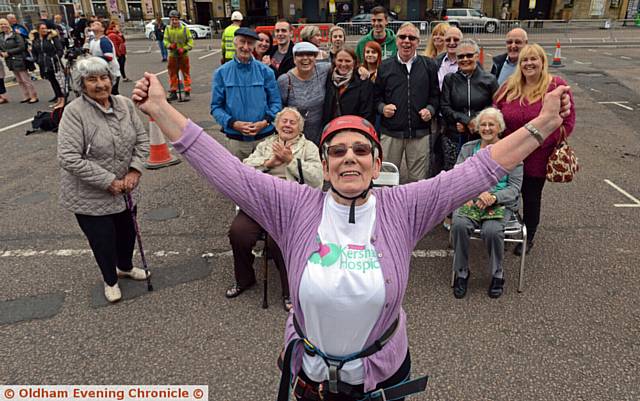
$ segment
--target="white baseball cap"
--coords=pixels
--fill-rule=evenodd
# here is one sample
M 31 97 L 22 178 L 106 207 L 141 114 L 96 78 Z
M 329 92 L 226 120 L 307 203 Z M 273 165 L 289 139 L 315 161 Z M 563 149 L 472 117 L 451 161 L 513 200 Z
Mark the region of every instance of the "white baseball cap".
M 243 15 L 238 11 L 234 11 L 231 16 L 231 20 L 234 21 L 242 21 L 243 19 Z

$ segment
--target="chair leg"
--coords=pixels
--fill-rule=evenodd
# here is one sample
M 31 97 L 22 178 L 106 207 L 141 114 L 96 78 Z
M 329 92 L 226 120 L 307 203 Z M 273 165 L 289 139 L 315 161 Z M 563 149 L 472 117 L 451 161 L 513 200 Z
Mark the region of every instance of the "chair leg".
M 521 258 L 520 269 L 518 288 L 518 292 L 522 292 L 523 290 L 524 278 L 525 262 L 527 247 L 527 231 L 526 226 L 522 225 L 522 238 L 523 242 Z
M 263 299 L 262 308 L 267 310 L 268 306 L 268 302 L 267 298 L 268 290 L 268 256 L 269 258 L 267 242 L 268 237 L 265 238 L 265 243 L 263 255 Z

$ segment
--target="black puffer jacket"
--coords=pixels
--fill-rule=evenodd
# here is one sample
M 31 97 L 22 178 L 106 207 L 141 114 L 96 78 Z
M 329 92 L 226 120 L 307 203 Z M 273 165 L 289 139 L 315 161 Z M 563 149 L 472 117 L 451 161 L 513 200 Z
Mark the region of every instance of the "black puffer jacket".
M 453 134 L 458 133 L 456 126 L 457 122 L 467 125 L 475 115 L 485 108 L 492 105 L 492 99 L 494 94 L 498 88 L 497 79 L 491 74 L 486 72 L 477 67 L 470 76 L 467 76 L 460 71 L 446 75 L 443 82 L 441 106 L 441 112 L 445 121 L 445 126 L 444 130 L 445 134 Z
M 378 70 L 375 86 L 375 106 L 378 113 L 382 114 L 384 104 L 393 104 L 397 107 L 393 117 L 389 118 L 382 117 L 382 133 L 397 138 L 413 138 L 422 137 L 430 133 L 431 121 L 424 122 L 419 115 L 419 111 L 426 107 L 434 117 L 440 106 L 440 93 L 436 66 L 434 60 L 418 55 L 412 66 L 410 74 L 408 74 L 406 65 L 400 63 L 397 57 L 388 58 L 382 62 Z
M 293 50 L 294 43 L 291 41 L 288 48 L 287 52 L 281 62 L 276 72 L 276 79 L 281 75 L 286 73 L 295 67 L 294 61 Z M 272 59 L 278 50 L 278 46 L 274 44 L 271 48 L 268 53 Z
M 333 83 L 331 74 L 329 74 L 327 79 L 325 96 L 323 106 L 322 126 L 323 126 L 336 117 L 343 115 L 355 115 L 363 117 L 373 124 L 375 123 L 375 115 L 373 107 L 373 84 L 368 80 L 361 80 L 356 71 L 352 81 L 348 83 L 345 91 L 340 95 L 338 90 Z
M 25 40 L 21 35 L 14 33 L 9 37 L 6 37 L 4 33 L 0 31 L 0 51 L 9 53 L 5 59 L 8 69 L 12 71 L 26 71 L 27 69 L 25 58 L 28 54 L 26 49 Z
M 63 48 L 58 36 L 59 36 L 56 30 L 51 30 L 44 40 L 36 30 L 31 32 L 32 50 L 32 54 L 39 68 L 42 75 L 57 71 L 61 66 L 60 61 L 63 55 Z

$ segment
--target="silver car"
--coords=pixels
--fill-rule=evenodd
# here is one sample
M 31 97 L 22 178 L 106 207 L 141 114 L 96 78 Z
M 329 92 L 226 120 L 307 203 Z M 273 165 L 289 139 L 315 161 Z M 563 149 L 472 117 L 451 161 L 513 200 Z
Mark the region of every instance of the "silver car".
M 185 26 L 190 31 L 193 38 L 195 39 L 211 37 L 211 27 L 197 24 L 189 24 L 181 20 L 181 26 Z M 156 22 L 153 20 L 145 25 L 145 37 L 151 40 L 156 40 L 154 30 Z M 167 26 L 170 24 L 170 20 L 167 16 L 162 18 L 163 23 Z
M 461 29 L 467 28 L 480 29 L 484 29 L 486 32 L 491 33 L 496 32 L 500 25 L 500 21 L 498 19 L 487 17 L 485 14 L 478 10 L 469 8 L 453 8 L 451 9 L 447 9 L 446 18 L 450 25 L 456 26 Z

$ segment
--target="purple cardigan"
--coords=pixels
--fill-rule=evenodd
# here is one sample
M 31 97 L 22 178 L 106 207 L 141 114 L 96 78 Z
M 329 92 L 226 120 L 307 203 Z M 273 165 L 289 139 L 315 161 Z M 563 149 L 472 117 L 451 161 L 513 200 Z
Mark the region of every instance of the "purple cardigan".
M 376 220 L 371 241 L 377 252 L 385 282 L 385 305 L 366 342 L 366 347 L 379 338 L 398 316 L 400 324 L 395 334 L 382 350 L 364 360 L 365 391 L 369 391 L 396 372 L 405 358 L 408 348 L 405 315 L 402 304 L 408 280 L 411 253 L 419 240 L 448 214 L 468 200 L 496 184 L 507 172 L 492 159 L 487 147 L 455 168 L 434 178 L 392 188 L 374 189 L 373 193 L 376 197 Z M 294 312 L 304 331 L 304 318 L 298 298 L 300 282 L 309 258 L 318 248 L 316 238 L 322 215 L 324 197 L 328 195 L 320 190 L 270 176 L 243 164 L 193 122 L 189 121 L 181 139 L 173 144 L 174 148 L 216 189 L 228 197 L 269 232 L 280 248 L 286 262 L 291 296 L 294 303 Z M 298 347 L 294 354 L 292 375 L 299 373 L 302 360 L 302 348 Z M 293 314 L 289 314 L 285 334 L 286 343 L 296 336 L 292 321 Z
M 520 128 L 533 119 L 538 116 L 542 108 L 542 99 L 529 105 L 526 101 L 521 106 L 519 98 L 507 103 L 506 97 L 493 105 L 503 113 L 506 127 L 504 136 L 508 135 Z M 546 166 L 549 158 L 557 143 L 560 138 L 560 127 L 544 140 L 543 144 L 528 156 L 524 161 L 524 175 L 532 177 L 545 177 L 546 173 Z M 575 106 L 572 92 L 570 92 L 571 106 L 571 111 L 569 116 L 564 119 L 562 126 L 564 126 L 567 138 L 571 134 L 574 128 L 576 119 L 575 110 Z M 567 85 L 566 81 L 554 75 L 547 91 L 551 91 L 558 86 Z

